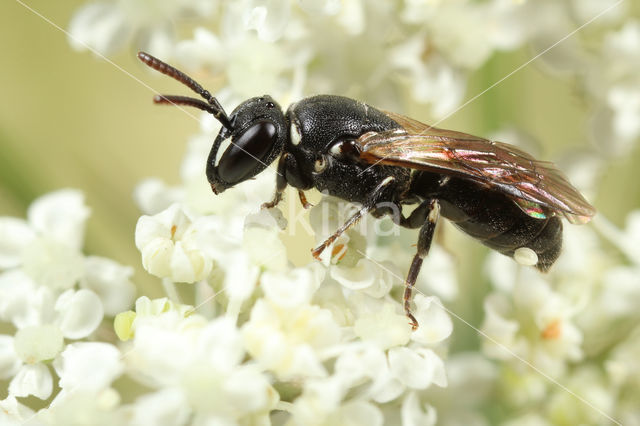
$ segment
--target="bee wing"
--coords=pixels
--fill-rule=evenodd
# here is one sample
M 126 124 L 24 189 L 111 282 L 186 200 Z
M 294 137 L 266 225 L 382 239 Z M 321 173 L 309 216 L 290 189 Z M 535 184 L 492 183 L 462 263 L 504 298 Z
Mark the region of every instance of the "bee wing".
M 501 191 L 511 197 L 524 212 L 533 217 L 544 218 L 545 216 L 541 206 L 563 215 L 572 223 L 587 223 L 595 213 L 594 209 L 553 163 L 537 160 L 525 152 L 515 147 L 504 143 L 491 141 L 464 133 L 436 128 L 394 113 L 386 113 L 403 128 L 384 132 L 370 132 L 361 136 L 356 142 L 361 151 L 360 155 L 363 160 L 371 164 L 385 164 L 458 176 L 478 182 Z

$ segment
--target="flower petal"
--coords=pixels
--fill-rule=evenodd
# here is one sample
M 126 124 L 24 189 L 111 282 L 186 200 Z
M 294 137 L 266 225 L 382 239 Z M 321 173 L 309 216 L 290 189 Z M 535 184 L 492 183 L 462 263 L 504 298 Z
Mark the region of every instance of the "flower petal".
M 59 316 L 58 320 L 59 326 L 65 338 L 78 339 L 86 337 L 94 331 L 102 321 L 104 312 L 100 299 L 93 291 L 82 289 L 76 292 L 69 290 L 61 295 L 56 302 L 55 309 Z
M 64 341 L 60 330 L 55 325 L 45 324 L 47 325 L 33 326 L 26 327 L 17 331 L 14 342 L 15 348 L 15 352 L 22 361 L 28 364 L 54 359 L 64 346 Z
M 86 222 L 91 210 L 85 205 L 84 194 L 80 191 L 72 189 L 64 189 L 41 196 L 30 205 L 27 214 L 28 220 L 34 230 L 41 234 L 66 245 L 76 250 L 80 250 L 83 244 Z
M 52 377 L 47 366 L 42 363 L 37 363 L 30 365 L 23 365 L 9 385 L 9 395 L 16 397 L 24 397 L 33 395 L 40 399 L 47 399 L 51 394 L 53 387 L 53 382 Z
M 23 268 L 26 273 L 42 286 L 48 287 L 54 290 L 65 290 L 75 285 L 82 276 L 84 269 L 83 263 L 84 259 L 79 250 L 70 246 L 63 242 L 45 237 L 36 239 L 23 250 Z
M 0 423 L 7 426 L 18 426 L 23 425 L 34 416 L 34 411 L 22 404 L 13 396 L 9 396 L 5 399 L 0 401 Z
M 181 388 L 164 388 L 157 392 L 144 394 L 142 397 L 138 398 L 132 408 L 132 415 L 131 424 L 142 426 L 166 426 L 183 425 L 187 424 L 191 411 L 189 408 L 189 402 Z
M 317 285 L 313 278 L 311 270 L 304 268 L 298 268 L 286 273 L 265 272 L 261 278 L 261 286 L 267 299 L 276 305 L 283 308 L 292 308 L 303 305 L 310 302 Z
M 440 385 L 446 384 L 446 376 L 443 380 L 442 376 L 444 365 L 442 361 L 433 351 L 427 349 L 415 350 L 405 347 L 397 347 L 389 350 L 388 356 L 390 368 L 392 372 L 402 383 L 411 388 L 416 389 L 426 389 L 433 383 Z
M 135 285 L 129 280 L 133 273 L 133 268 L 121 265 L 110 259 L 94 256 L 90 256 L 85 259 L 84 265 L 85 269 L 84 277 L 81 282 L 82 287 L 89 289 L 96 293 L 101 300 L 105 313 L 110 316 L 113 316 L 132 307 L 136 291 Z
M 21 261 L 21 252 L 35 237 L 35 233 L 24 220 L 11 217 L 0 217 L 0 270 L 14 267 L 20 265 Z
M 417 342 L 425 344 L 439 343 L 451 335 L 453 328 L 453 324 L 450 317 L 443 307 L 440 301 L 435 297 L 428 297 L 418 294 L 414 299 L 417 308 L 414 314 L 420 325 L 417 330 L 412 333 L 411 339 Z
M 426 426 L 435 425 L 437 420 L 436 412 L 434 408 L 428 405 L 421 403 L 416 392 L 411 392 L 403 399 L 401 411 L 402 425 L 405 426 Z
M 139 183 L 134 190 L 134 200 L 139 209 L 146 215 L 154 215 L 166 209 L 172 204 L 177 202 L 184 197 L 182 189 L 175 187 L 168 187 L 162 180 L 155 178 L 148 178 Z
M 97 391 L 107 388 L 122 372 L 124 367 L 119 350 L 111 344 L 99 342 L 79 342 L 68 345 L 65 349 L 53 363 L 55 370 L 60 378 L 59 385 L 62 389 L 72 390 L 86 390 Z
M 114 4 L 102 3 L 87 4 L 74 14 L 69 26 L 69 41 L 72 47 L 77 50 L 93 49 L 104 55 L 110 54 L 123 47 L 130 34 L 130 29 L 127 25 L 126 21 L 126 17 L 121 9 Z
M 0 335 L 0 380 L 4 380 L 13 377 L 17 372 L 22 364 L 16 353 L 14 346 L 14 336 Z

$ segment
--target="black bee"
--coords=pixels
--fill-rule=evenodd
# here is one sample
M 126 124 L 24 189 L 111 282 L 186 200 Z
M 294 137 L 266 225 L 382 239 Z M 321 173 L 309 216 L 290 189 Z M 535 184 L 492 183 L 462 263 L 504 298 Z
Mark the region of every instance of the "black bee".
M 206 175 L 213 191 L 217 194 L 262 172 L 269 164 L 278 158 L 276 190 L 273 200 L 262 206 L 271 207 L 277 205 L 287 184 L 297 188 L 302 204 L 308 207 L 303 191 L 314 188 L 362 206 L 346 223 L 311 253 L 316 258 L 343 233 L 369 212 L 377 218 L 400 210 L 402 205 L 417 205 L 409 216 L 391 215 L 398 225 L 409 228 L 420 228 L 416 253 L 405 281 L 404 310 L 414 330 L 419 325 L 410 310 L 411 294 L 424 258 L 428 253 L 439 216 L 444 216 L 466 233 L 504 255 L 525 259 L 542 271 L 547 271 L 559 255 L 562 243 L 562 216 L 574 223 L 587 223 L 596 211 L 552 163 L 539 161 L 513 146 L 454 131 L 435 128 L 398 114 L 383 111 L 346 97 L 326 95 L 313 96 L 292 104 L 285 113 L 273 99 L 267 95 L 246 100 L 228 116 L 215 98 L 187 75 L 144 52 L 137 55 L 145 64 L 185 84 L 208 102 L 183 96 L 160 95 L 154 98 L 155 103 L 193 106 L 210 113 L 223 124 L 207 160 Z

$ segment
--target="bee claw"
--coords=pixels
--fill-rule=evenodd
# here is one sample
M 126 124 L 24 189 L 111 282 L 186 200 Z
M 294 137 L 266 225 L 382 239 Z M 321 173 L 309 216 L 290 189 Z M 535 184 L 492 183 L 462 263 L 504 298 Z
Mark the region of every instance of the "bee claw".
M 320 255 L 321 255 L 324 249 L 324 247 L 319 247 L 311 250 L 312 255 L 316 260 L 321 261 Z

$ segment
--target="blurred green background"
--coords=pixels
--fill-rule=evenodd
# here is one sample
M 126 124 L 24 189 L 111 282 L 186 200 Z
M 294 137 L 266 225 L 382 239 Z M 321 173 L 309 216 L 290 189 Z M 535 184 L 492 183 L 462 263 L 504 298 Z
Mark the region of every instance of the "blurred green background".
M 133 187 L 144 177 L 157 176 L 172 184 L 178 182 L 178 170 L 188 137 L 198 131 L 198 124 L 194 119 L 171 108 L 154 107 L 151 101 L 152 91 L 113 65 L 88 53 L 79 53 L 72 50 L 64 33 L 16 1 L 5 0 L 0 8 L 0 50 L 2 57 L 0 75 L 0 215 L 24 216 L 29 203 L 39 195 L 59 188 L 70 187 L 83 189 L 92 212 L 88 227 L 85 249 L 87 253 L 105 256 L 137 268 L 135 280 L 143 293 L 153 297 L 162 294 L 157 281 L 142 271 L 133 239 L 135 226 L 139 213 L 132 200 Z M 542 144 L 538 156 L 553 160 L 579 149 L 590 149 L 586 131 L 590 111 L 574 81 L 548 77 L 535 61 L 439 125 L 483 136 L 505 127 L 518 128 Z M 639 176 L 640 152 L 637 148 L 631 155 L 611 162 L 597 198 L 593 200 L 600 212 L 619 225 L 623 224 L 626 213 L 640 204 Z M 469 80 L 467 99 L 482 91 L 531 58 L 530 50 L 522 49 L 514 52 L 497 54 Z M 151 73 L 135 59 L 135 51 L 125 51 L 112 58 L 115 64 L 158 91 L 184 93 L 183 87 L 171 80 Z M 84 1 L 53 2 L 46 0 L 33 0 L 27 4 L 59 27 L 66 29 L 73 14 Z M 426 122 L 433 121 L 422 105 L 410 104 L 404 113 Z M 197 75 L 204 85 L 216 89 L 212 81 Z

